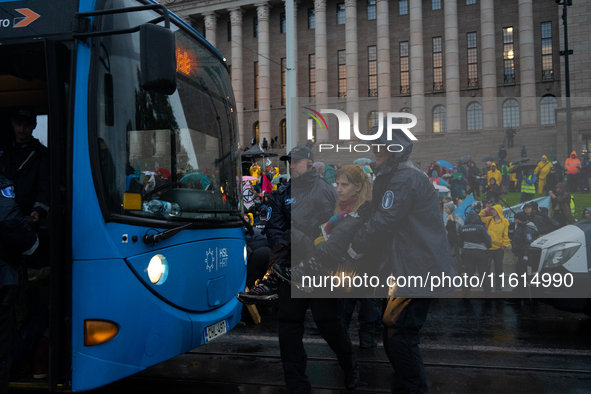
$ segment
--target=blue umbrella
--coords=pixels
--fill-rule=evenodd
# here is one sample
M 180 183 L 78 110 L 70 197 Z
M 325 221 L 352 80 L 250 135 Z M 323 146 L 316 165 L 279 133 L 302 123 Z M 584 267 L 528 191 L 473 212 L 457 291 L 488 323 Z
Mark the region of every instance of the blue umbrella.
M 354 161 L 354 164 L 358 165 L 363 166 L 372 162 L 372 160 L 367 158 L 359 158 Z
M 443 167 L 451 171 L 453 171 L 454 167 L 452 164 L 447 161 L 443 160 L 438 160 L 438 164 Z

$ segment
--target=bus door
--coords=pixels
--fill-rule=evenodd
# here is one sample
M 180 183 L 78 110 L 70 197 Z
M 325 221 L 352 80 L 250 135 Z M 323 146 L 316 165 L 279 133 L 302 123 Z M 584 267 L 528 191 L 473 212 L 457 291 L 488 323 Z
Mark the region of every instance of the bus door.
M 24 262 L 28 281 L 26 289 L 17 306 L 17 325 L 16 338 L 13 343 L 12 387 L 49 387 L 56 389 L 68 387 L 70 378 L 70 327 L 68 323 L 70 291 L 70 225 L 70 164 L 69 141 L 71 137 L 68 112 L 72 70 L 71 43 L 45 39 L 41 40 L 26 40 L 0 45 L 0 141 L 3 150 L 13 145 L 14 136 L 11 120 L 13 113 L 25 107 L 37 114 L 37 124 L 32 135 L 47 149 L 49 168 L 48 174 L 49 182 L 50 207 L 47 217 L 32 225 L 38 234 L 40 242 L 37 252 Z M 21 212 L 26 217 L 32 212 Z

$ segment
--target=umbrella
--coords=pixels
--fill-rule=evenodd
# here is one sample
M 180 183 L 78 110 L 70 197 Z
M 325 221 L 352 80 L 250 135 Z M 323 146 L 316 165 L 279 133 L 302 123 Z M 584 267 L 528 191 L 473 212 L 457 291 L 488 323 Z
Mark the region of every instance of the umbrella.
M 274 178 L 271 182 L 272 185 L 278 185 L 280 181 L 281 178 L 283 178 L 287 180 L 288 176 L 287 174 L 283 174 Z
M 442 160 L 438 160 L 437 164 L 438 163 L 441 166 L 451 171 L 453 171 L 454 166 L 450 163 L 448 161 Z
M 258 178 L 257 177 L 249 176 L 242 176 L 242 181 L 258 181 Z
M 457 159 L 458 165 L 460 165 L 467 164 L 473 161 L 473 159 L 471 155 L 464 155 Z
M 530 171 L 536 168 L 538 166 L 535 164 L 521 164 L 514 167 L 510 170 L 510 173 L 516 173 L 522 171 Z
M 372 160 L 367 158 L 361 158 L 357 159 L 352 163 L 358 165 L 363 166 L 372 162 Z
M 251 148 L 247 151 L 244 152 L 240 155 L 244 158 L 255 158 L 272 157 L 279 156 L 275 153 L 265 151 L 257 144 Z
M 529 158 L 520 158 L 518 159 L 517 159 L 511 162 L 511 163 L 515 165 L 519 164 L 524 163 L 530 160 Z
M 158 173 L 159 171 L 164 179 L 169 179 L 171 175 L 170 171 L 164 168 L 160 168 L 157 171 Z
M 185 184 L 187 184 L 190 180 L 195 182 L 196 181 L 201 181 L 202 187 L 205 191 L 206 188 L 211 182 L 206 176 L 198 172 L 194 172 L 186 175 L 182 177 L 180 181 Z
M 497 162 L 497 163 L 501 161 L 499 157 L 498 156 L 490 155 L 485 157 L 481 160 L 486 162 L 488 161 L 495 162 Z

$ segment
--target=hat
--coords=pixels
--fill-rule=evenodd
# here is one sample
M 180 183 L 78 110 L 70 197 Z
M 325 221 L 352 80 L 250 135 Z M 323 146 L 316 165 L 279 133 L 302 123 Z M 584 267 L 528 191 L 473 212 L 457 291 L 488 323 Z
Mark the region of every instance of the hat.
M 267 214 L 267 210 L 266 208 L 262 208 L 260 211 L 259 216 L 266 216 Z
M 522 211 L 515 213 L 515 220 L 519 220 L 523 222 L 524 222 L 528 220 L 527 215 Z
M 533 208 L 533 206 L 531 202 L 527 202 L 523 205 L 523 209 L 524 208 L 527 206 L 531 208 Z
M 29 108 L 22 108 L 15 112 L 12 117 L 12 120 L 17 121 L 28 124 L 36 124 L 36 114 L 34 110 Z
M 280 158 L 281 161 L 284 161 L 292 159 L 298 160 L 301 159 L 308 159 L 314 161 L 313 153 L 312 152 L 308 147 L 304 146 L 297 146 L 290 151 L 289 154 L 281 157 Z

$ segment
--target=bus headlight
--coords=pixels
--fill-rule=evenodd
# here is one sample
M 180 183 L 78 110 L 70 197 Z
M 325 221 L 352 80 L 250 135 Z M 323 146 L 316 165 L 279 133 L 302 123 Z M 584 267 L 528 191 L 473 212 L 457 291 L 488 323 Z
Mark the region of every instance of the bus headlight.
M 248 256 L 247 247 L 245 244 L 244 249 L 244 256 L 245 266 L 247 263 L 247 258 Z
M 555 268 L 563 265 L 571 258 L 572 258 L 581 246 L 581 243 L 565 242 L 566 243 L 561 243 L 551 247 L 548 251 L 544 260 L 542 268 Z
M 166 257 L 160 254 L 156 254 L 158 255 L 153 256 L 148 266 L 147 270 L 150 281 L 154 284 L 159 285 L 163 283 L 166 279 L 168 275 L 168 265 Z

